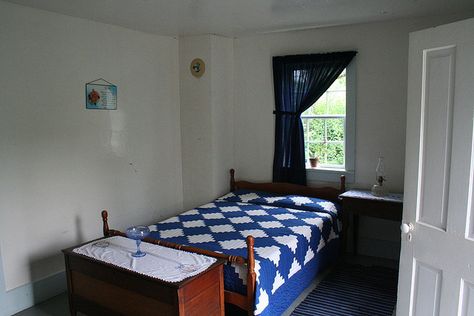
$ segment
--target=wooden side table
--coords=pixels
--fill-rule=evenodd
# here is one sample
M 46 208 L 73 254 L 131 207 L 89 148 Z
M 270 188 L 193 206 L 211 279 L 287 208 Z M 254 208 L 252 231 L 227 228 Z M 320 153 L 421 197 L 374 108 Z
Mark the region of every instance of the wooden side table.
M 383 197 L 377 197 L 367 190 L 349 190 L 339 196 L 342 201 L 343 214 L 344 220 L 344 225 L 343 229 L 344 233 L 344 250 L 347 244 L 347 226 L 349 215 L 349 213 L 353 215 L 353 244 L 354 254 L 357 254 L 358 245 L 359 217 L 360 215 L 396 221 L 402 221 L 403 201 L 403 194 L 398 194 L 390 193 Z
M 73 252 L 76 247 L 63 250 L 65 258 L 69 301 L 71 315 L 75 315 L 79 312 L 89 315 L 203 315 L 224 316 L 224 303 L 223 260 L 218 260 L 202 273 L 175 283 L 167 282 L 141 274 Z

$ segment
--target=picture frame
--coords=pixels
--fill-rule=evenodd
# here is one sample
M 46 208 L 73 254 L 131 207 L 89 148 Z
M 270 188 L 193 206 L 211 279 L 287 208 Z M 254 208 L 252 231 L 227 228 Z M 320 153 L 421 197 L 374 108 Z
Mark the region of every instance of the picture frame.
M 99 79 L 94 81 L 90 82 L 85 85 L 85 95 L 86 109 L 101 110 L 117 110 L 117 86 L 103 79 Z M 106 83 L 100 83 L 97 81 L 102 81 Z

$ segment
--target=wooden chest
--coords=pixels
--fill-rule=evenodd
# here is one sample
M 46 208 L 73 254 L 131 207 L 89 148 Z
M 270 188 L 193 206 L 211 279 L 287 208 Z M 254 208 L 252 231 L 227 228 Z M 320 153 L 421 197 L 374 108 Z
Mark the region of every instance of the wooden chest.
M 201 274 L 186 279 L 176 283 L 170 283 L 149 277 L 77 254 L 72 251 L 75 247 L 64 250 L 68 287 L 69 303 L 71 314 L 75 315 L 79 312 L 91 315 L 224 315 L 224 304 L 223 261 L 219 260 Z

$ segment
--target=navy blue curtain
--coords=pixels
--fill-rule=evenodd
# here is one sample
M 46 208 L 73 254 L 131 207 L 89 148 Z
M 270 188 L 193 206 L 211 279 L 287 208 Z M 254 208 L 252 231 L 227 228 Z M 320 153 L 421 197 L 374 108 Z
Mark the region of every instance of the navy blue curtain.
M 273 182 L 285 182 L 306 185 L 306 178 L 303 125 L 300 117 L 302 113 L 317 101 L 338 77 L 357 53 L 354 51 L 321 54 L 299 55 L 273 57 L 273 68 L 275 103 L 275 147 L 273 169 Z

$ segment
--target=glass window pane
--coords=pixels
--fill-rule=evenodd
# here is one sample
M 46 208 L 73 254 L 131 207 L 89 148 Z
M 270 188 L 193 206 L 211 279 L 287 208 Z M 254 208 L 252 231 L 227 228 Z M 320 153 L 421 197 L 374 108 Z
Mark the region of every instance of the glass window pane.
M 316 143 L 312 143 L 308 144 L 308 156 L 306 157 L 307 159 L 312 158 L 316 156 Z
M 328 90 L 327 94 L 328 94 L 327 101 L 328 109 L 328 113 L 326 114 L 345 114 L 346 102 L 346 92 L 344 91 L 337 91 L 329 92 Z
M 303 129 L 303 130 L 305 137 L 304 136 L 305 142 L 307 138 L 306 136 L 308 132 L 307 125 L 307 119 L 302 118 L 301 121 L 302 121 Z
M 325 92 L 316 102 L 311 108 L 313 109 L 312 112 L 312 114 L 318 115 L 327 114 L 327 97 Z
M 346 90 L 346 70 L 344 70 L 335 81 L 328 89 L 328 91 L 341 90 Z
M 343 141 L 344 139 L 344 119 L 342 118 L 338 118 L 334 119 L 326 119 L 327 129 L 327 141 Z
M 303 112 L 302 116 L 311 115 L 320 115 L 327 114 L 326 98 L 326 94 L 323 94 L 313 105 L 304 112 Z
M 344 146 L 342 143 L 338 143 L 334 144 L 335 143 L 329 143 L 327 146 L 327 164 L 334 165 L 343 165 L 344 163 Z
M 322 164 L 326 164 L 328 163 L 327 158 L 327 143 L 320 143 L 318 149 L 318 156 L 322 162 L 320 163 Z
M 320 165 L 325 163 L 326 151 L 326 144 L 322 143 L 311 143 L 309 144 L 308 145 L 308 151 L 309 157 L 307 158 L 319 158 Z
M 309 121 L 309 126 L 308 137 L 307 139 L 312 142 L 323 141 L 324 139 L 324 119 L 308 119 Z

